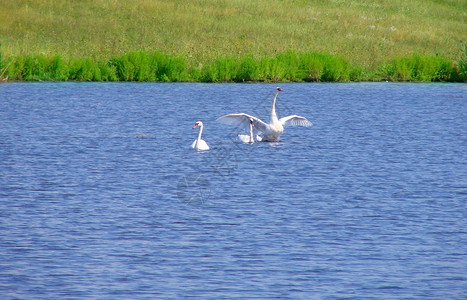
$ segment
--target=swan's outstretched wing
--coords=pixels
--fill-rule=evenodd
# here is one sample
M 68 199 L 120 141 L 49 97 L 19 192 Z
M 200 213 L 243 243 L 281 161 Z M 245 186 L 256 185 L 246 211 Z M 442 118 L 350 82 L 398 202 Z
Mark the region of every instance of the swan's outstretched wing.
M 279 119 L 279 123 L 280 122 L 282 126 L 303 126 L 305 127 L 312 126 L 312 124 L 310 121 L 303 117 L 295 115 L 291 115 L 291 116 L 284 117 Z
M 217 121 L 218 121 L 225 124 L 232 125 L 244 128 L 248 128 L 250 125 L 250 119 L 254 120 L 253 121 L 253 124 L 256 130 L 262 132 L 266 131 L 268 125 L 261 120 L 255 117 L 249 115 L 247 114 L 241 113 L 239 114 L 231 114 L 223 116 L 217 119 Z

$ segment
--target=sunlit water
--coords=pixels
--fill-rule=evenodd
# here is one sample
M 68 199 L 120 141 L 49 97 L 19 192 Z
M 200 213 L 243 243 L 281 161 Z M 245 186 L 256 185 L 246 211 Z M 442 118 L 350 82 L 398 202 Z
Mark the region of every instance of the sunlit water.
M 467 295 L 467 236 L 466 209 L 467 185 L 467 84 L 282 84 L 283 91 L 278 98 L 278 116 L 294 114 L 306 117 L 315 124 L 311 128 L 287 127 L 279 143 L 242 144 L 237 138 L 238 129 L 214 122 L 226 113 L 246 112 L 269 121 L 270 102 L 275 85 L 257 84 L 157 84 L 33 83 L 35 84 L 0 84 L 0 299 L 107 299 L 180 298 L 193 297 L 201 299 L 262 298 L 376 298 L 465 299 Z M 203 137 L 212 149 L 198 154 L 189 147 L 199 132 L 191 128 L 198 119 L 205 123 Z

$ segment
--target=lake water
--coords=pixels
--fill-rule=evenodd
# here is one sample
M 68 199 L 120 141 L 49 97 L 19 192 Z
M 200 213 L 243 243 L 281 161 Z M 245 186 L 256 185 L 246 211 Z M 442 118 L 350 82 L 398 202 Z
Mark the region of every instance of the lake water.
M 294 114 L 306 117 L 314 124 L 311 128 L 287 127 L 278 143 L 242 144 L 237 138 L 238 128 L 216 123 L 216 118 L 229 113 L 246 112 L 268 121 L 271 98 L 276 85 L 259 84 L 24 83 L 0 84 L 0 299 L 211 299 L 254 298 L 267 299 L 404 298 L 467 299 L 467 84 L 404 84 L 382 83 L 322 84 L 282 84 L 277 109 L 279 116 Z M 211 147 L 210 151 L 196 152 L 189 147 L 199 132 L 192 127 L 198 119 L 204 122 L 203 138 Z

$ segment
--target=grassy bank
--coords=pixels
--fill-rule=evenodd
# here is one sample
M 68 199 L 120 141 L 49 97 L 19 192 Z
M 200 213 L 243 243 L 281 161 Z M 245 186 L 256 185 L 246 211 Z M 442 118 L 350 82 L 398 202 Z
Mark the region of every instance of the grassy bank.
M 424 67 L 413 67 L 421 62 L 436 66 L 446 59 L 455 69 L 459 61 L 459 51 L 465 42 L 467 3 L 463 0 L 430 1 L 422 0 L 405 1 L 307 0 L 195 0 L 191 1 L 163 0 L 89 0 L 72 1 L 28 0 L 17 1 L 0 0 L 0 41 L 3 67 L 14 58 L 19 65 L 22 60 L 27 64 L 48 65 L 51 60 L 66 70 L 56 75 L 41 75 L 17 66 L 16 76 L 9 72 L 10 78 L 59 78 L 66 77 L 70 80 L 88 80 L 92 74 L 93 81 L 100 77 L 109 80 L 129 78 L 125 58 L 131 60 L 157 56 L 154 51 L 160 51 L 172 65 L 184 64 L 183 81 L 201 80 L 208 81 L 238 81 L 247 78 L 265 80 L 326 80 L 337 77 L 341 80 L 387 77 L 393 80 L 428 80 L 427 76 L 418 75 Z M 318 64 L 320 60 L 336 62 L 336 67 L 311 76 L 302 70 L 308 64 Z M 291 70 L 281 71 L 287 59 L 292 60 Z M 162 78 L 154 71 L 155 80 L 173 80 L 173 75 Z M 408 74 L 407 68 L 417 68 L 416 75 Z M 230 68 L 229 75 L 225 74 L 225 68 Z M 442 74 L 437 80 L 445 80 Z
M 246 56 L 242 58 L 218 58 L 210 62 L 193 67 L 188 58 L 166 55 L 159 52 L 152 53 L 136 52 L 104 60 L 99 60 L 86 58 L 80 59 L 64 59 L 58 55 L 50 57 L 37 55 L 4 60 L 0 67 L 1 72 L 4 78 L 8 76 L 10 80 L 25 81 L 124 81 L 149 82 L 315 82 L 378 81 L 382 80 L 399 81 L 434 82 L 462 82 L 467 81 L 467 51 L 458 64 L 454 64 L 449 60 L 437 57 L 417 56 L 406 58 L 394 59 L 383 65 L 374 72 L 366 70 L 360 66 L 352 64 L 339 57 L 324 54 L 310 53 L 299 54 L 290 52 L 269 57 L 256 58 L 252 56 Z

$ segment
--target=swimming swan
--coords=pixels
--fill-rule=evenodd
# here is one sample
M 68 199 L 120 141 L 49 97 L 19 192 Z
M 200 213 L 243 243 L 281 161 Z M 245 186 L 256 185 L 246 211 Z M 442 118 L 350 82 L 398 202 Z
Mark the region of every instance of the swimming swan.
M 192 147 L 194 149 L 198 151 L 203 150 L 208 150 L 210 149 L 206 142 L 205 141 L 201 139 L 201 137 L 203 130 L 203 124 L 201 121 L 197 121 L 193 127 L 192 127 L 193 129 L 198 127 L 200 128 L 198 138 L 193 142 Z
M 252 118 L 251 117 L 249 121 L 250 123 L 249 129 L 250 131 L 249 135 L 245 135 L 241 134 L 238 135 L 239 139 L 244 143 L 248 144 L 252 144 L 256 141 L 254 141 L 253 132 L 254 122 Z M 261 137 L 259 136 L 256 137 L 258 141 L 261 141 Z
M 235 114 L 231 114 L 220 117 L 217 121 L 226 124 L 246 127 L 251 120 L 253 120 L 253 126 L 259 131 L 263 133 L 262 141 L 267 142 L 273 142 L 277 141 L 282 134 L 284 130 L 283 126 L 303 126 L 307 127 L 313 125 L 310 121 L 305 118 L 300 116 L 294 115 L 289 116 L 278 119 L 275 108 L 276 100 L 277 96 L 282 89 L 278 87 L 275 91 L 272 103 L 270 119 L 270 123 L 268 124 L 257 118 L 244 113 Z

